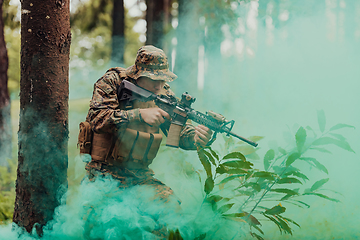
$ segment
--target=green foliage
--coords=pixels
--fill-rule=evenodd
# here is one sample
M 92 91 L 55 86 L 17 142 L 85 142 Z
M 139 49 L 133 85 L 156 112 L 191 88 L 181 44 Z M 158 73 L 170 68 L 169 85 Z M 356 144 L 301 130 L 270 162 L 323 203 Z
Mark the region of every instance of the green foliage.
M 2 10 L 3 8 L 3 15 L 4 25 L 8 27 L 13 30 L 19 29 L 20 27 L 20 19 L 19 19 L 17 14 L 19 9 L 17 4 L 11 4 L 10 6 L 10 0 L 4 0 L 3 3 Z
M 339 199 L 327 196 L 324 187 L 330 178 L 319 179 L 312 184 L 301 168 L 306 163 L 313 167 L 312 169 L 328 174 L 326 167 L 315 158 L 308 155 L 314 150 L 329 153 L 325 146 L 334 145 L 350 152 L 354 152 L 344 137 L 334 131 L 344 128 L 355 128 L 346 124 L 337 124 L 326 131 L 326 119 L 323 111 L 318 111 L 319 137 L 311 127 L 299 127 L 294 137 L 294 146 L 286 148 L 268 149 L 263 158 L 264 170 L 254 169 L 254 164 L 246 160 L 255 157 L 256 148 L 251 150 L 241 142 L 236 142 L 231 138 L 226 138 L 223 150 L 236 149 L 236 151 L 224 151 L 224 157 L 221 158 L 217 151 L 208 147 L 199 149 L 198 154 L 207 176 L 204 186 L 205 195 L 204 200 L 212 205 L 212 209 L 220 214 L 225 218 L 248 223 L 251 236 L 257 239 L 263 239 L 264 233 L 261 229 L 262 223 L 267 220 L 273 223 L 281 233 L 293 235 L 293 225 L 300 227 L 297 222 L 282 215 L 286 213 L 286 209 L 283 205 L 292 205 L 303 208 L 307 208 L 311 206 L 302 200 L 307 197 L 314 196 L 339 203 Z M 262 206 L 262 204 L 276 203 L 272 206 Z M 233 197 L 228 195 L 229 191 L 234 193 Z M 311 183 L 311 188 L 303 187 Z M 259 141 L 260 137 L 252 137 L 256 139 Z M 244 150 L 245 154 L 241 153 L 240 149 Z M 314 135 L 315 137 L 308 137 Z
M 8 71 L 8 87 L 10 94 L 15 95 L 18 93 L 20 85 L 20 28 L 13 29 L 7 26 L 6 25 L 4 30 L 5 36 L 5 38 L 8 55 L 9 64 Z
M 0 224 L 6 224 L 10 222 L 11 222 L 14 209 L 15 195 L 15 191 L 16 169 L 16 165 L 15 161 L 9 161 L 9 167 L 1 167 L 0 165 Z

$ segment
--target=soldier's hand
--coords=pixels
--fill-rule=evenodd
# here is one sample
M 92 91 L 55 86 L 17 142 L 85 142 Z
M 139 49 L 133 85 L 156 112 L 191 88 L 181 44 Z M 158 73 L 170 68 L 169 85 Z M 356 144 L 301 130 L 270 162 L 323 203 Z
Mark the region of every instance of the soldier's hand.
M 165 118 L 169 120 L 171 119 L 170 115 L 166 112 L 163 110 L 157 107 L 153 108 L 151 108 L 139 109 L 140 114 L 143 121 L 151 126 L 158 126 L 163 123 L 165 122 Z
M 212 131 L 210 129 L 203 125 L 199 125 L 195 127 L 195 134 L 194 139 L 196 144 L 200 144 L 201 146 L 205 147 L 206 145 L 210 140 L 212 135 Z

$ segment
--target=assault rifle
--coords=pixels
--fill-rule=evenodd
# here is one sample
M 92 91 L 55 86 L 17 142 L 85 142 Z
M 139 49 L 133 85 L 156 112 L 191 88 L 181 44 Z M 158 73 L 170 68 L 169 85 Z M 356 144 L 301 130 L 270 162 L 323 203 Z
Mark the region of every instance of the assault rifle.
M 146 102 L 153 100 L 157 106 L 168 113 L 171 118 L 171 122 L 167 138 L 166 146 L 179 147 L 180 132 L 188 119 L 205 126 L 214 131 L 214 134 L 209 143 L 210 145 L 215 139 L 217 133 L 226 133 L 227 136 L 231 135 L 255 147 L 259 144 L 236 134 L 231 131 L 235 122 L 234 120 L 229 121 L 225 119 L 225 117 L 220 114 L 210 111 L 206 112 L 206 114 L 202 113 L 191 108 L 191 105 L 196 99 L 191 96 L 187 92 L 183 93 L 180 100 L 171 95 L 157 95 L 126 80 L 123 80 L 118 90 L 118 101 L 124 101 L 126 105 L 131 106 L 131 101 L 138 100 Z

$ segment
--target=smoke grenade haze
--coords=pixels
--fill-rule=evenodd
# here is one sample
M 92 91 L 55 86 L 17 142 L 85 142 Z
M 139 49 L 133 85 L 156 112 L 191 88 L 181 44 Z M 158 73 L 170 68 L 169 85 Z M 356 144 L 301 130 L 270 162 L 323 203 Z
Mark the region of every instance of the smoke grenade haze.
M 263 225 L 265 239 L 355 239 L 360 237 L 358 229 L 360 209 L 358 205 L 359 193 L 356 187 L 358 172 L 360 168 L 359 156 L 360 122 L 359 101 L 360 77 L 360 2 L 355 0 L 341 0 L 301 1 L 301 6 L 286 0 L 276 1 L 253 1 L 232 7 L 241 17 L 233 24 L 221 26 L 223 37 L 220 51 L 212 51 L 211 55 L 216 61 L 209 59 L 204 46 L 196 46 L 199 56 L 197 80 L 188 84 L 186 78 L 180 78 L 170 84 L 175 94 L 179 97 L 185 90 L 198 99 L 191 107 L 203 112 L 210 110 L 220 113 L 230 120 L 235 120 L 233 132 L 245 137 L 262 136 L 257 152 L 260 158 L 252 160 L 256 168 L 263 169 L 263 157 L 267 150 L 287 146 L 294 141 L 294 134 L 300 125 L 318 129 L 317 112 L 322 111 L 326 114 L 326 130 L 339 123 L 353 125 L 355 129 L 344 129 L 343 133 L 355 153 L 341 149 L 336 146 L 330 147 L 331 153 L 312 152 L 312 156 L 327 167 L 328 174 L 308 168 L 308 176 L 314 181 L 329 177 L 326 187 L 330 197 L 338 198 L 341 202 L 337 203 L 321 198 L 306 198 L 310 208 L 301 208 L 291 205 L 287 206 L 286 215 L 300 224 L 301 228 L 294 227 L 293 235 L 281 235 L 276 225 Z M 206 232 L 206 239 L 251 239 L 247 223 L 228 220 L 218 215 L 203 201 L 205 195 L 203 188 L 206 174 L 195 152 L 169 149 L 162 145 L 162 150 L 151 166 L 156 177 L 174 190 L 176 196 L 166 203 L 154 198 L 154 191 L 151 187 L 139 186 L 127 189 L 118 189 L 117 182 L 111 179 L 98 179 L 94 184 L 82 179 L 85 174 L 84 164 L 79 157 L 69 156 L 69 189 L 62 199 L 62 204 L 57 208 L 50 228 L 45 229 L 43 239 L 153 239 L 151 232 L 165 225 L 174 230 L 179 229 L 183 239 L 193 239 Z M 86 110 L 77 111 L 77 105 L 83 99 L 90 100 L 94 82 L 105 72 L 82 68 L 81 72 L 72 72 L 70 80 L 70 149 L 76 145 L 78 124 L 85 119 Z M 0 226 L 0 240 L 31 240 L 37 237 L 25 235 L 18 237 L 17 231 L 11 231 L 12 225 Z M 223 139 L 220 135 L 212 148 L 222 153 Z M 177 75 L 187 76 L 187 71 Z M 178 200 L 182 203 L 179 209 Z M 211 70 L 214 74 L 206 74 Z

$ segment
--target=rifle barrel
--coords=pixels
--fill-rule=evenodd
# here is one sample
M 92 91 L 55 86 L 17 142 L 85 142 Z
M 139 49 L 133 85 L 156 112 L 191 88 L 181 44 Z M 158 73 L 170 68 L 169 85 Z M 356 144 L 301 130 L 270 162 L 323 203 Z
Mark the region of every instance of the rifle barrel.
M 259 146 L 257 145 L 259 144 L 250 140 L 240 136 L 234 133 L 230 132 L 228 132 L 228 134 L 233 136 L 255 147 Z

